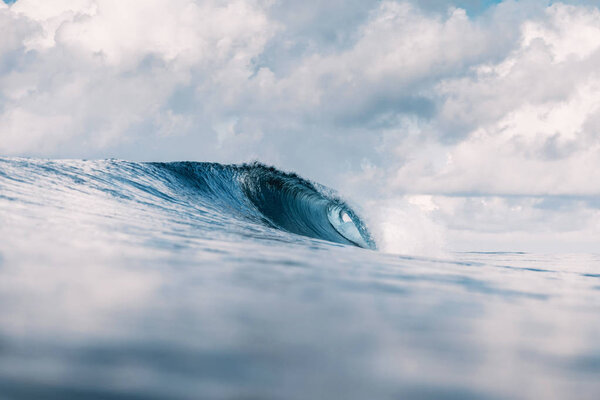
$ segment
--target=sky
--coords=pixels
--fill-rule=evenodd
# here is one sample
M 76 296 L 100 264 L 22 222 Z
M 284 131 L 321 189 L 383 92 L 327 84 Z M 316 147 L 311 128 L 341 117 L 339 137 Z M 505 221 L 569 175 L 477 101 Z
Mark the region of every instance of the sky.
M 468 0 L 382 1 L 358 0 L 302 1 L 258 0 L 20 0 L 9 6 L 0 1 L 0 156 L 59 158 L 116 158 L 136 160 L 188 160 L 236 163 L 257 160 L 334 187 L 360 209 L 385 247 L 397 252 L 433 254 L 439 249 L 455 251 L 595 251 L 600 238 L 600 180 L 595 177 L 600 167 L 600 12 L 598 1 L 501 1 Z

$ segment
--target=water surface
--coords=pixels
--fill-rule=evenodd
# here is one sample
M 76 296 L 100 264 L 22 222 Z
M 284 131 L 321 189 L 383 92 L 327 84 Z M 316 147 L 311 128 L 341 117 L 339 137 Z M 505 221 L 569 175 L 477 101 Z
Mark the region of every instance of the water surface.
M 329 190 L 299 177 L 257 165 L 243 167 L 193 163 L 149 164 L 120 161 L 58 161 L 0 158 L 0 399 L 40 398 L 145 399 L 595 399 L 600 397 L 600 259 L 597 255 L 547 255 L 523 253 L 459 253 L 443 259 L 391 255 L 371 249 L 376 245 L 358 216 Z

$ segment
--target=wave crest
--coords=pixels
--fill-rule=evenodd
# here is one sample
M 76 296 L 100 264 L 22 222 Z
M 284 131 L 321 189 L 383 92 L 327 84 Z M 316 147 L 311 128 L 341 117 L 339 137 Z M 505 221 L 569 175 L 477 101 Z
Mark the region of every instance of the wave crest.
M 370 249 L 376 249 L 375 243 L 363 222 L 354 211 L 330 191 L 320 185 L 308 181 L 295 174 L 287 173 L 259 163 L 236 165 L 225 165 L 213 163 L 177 162 L 173 163 L 152 163 L 154 167 L 168 170 L 199 193 L 204 201 L 208 200 L 212 205 L 271 227 L 296 234 L 343 244 L 349 244 Z

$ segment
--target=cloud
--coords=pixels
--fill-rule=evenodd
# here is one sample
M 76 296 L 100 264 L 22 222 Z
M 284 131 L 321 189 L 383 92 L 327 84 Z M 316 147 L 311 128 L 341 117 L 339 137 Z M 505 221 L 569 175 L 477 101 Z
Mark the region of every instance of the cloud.
M 399 169 L 393 183 L 399 187 L 428 192 L 464 192 L 510 194 L 599 194 L 600 188 L 593 178 L 593 170 L 598 167 L 600 150 L 597 133 L 600 101 L 597 95 L 600 82 L 598 74 L 600 35 L 593 35 L 600 27 L 600 14 L 598 10 L 557 4 L 548 8 L 535 20 L 529 20 L 520 25 L 521 34 L 517 45 L 506 58 L 497 63 L 481 64 L 473 66 L 473 75 L 440 80 L 436 88 L 442 102 L 434 121 L 434 128 L 441 136 L 450 135 L 461 139 L 443 147 L 444 160 L 427 170 L 418 157 Z M 439 141 L 435 141 L 430 147 L 439 148 Z M 416 183 L 415 176 L 421 177 Z
M 2 11 L 1 18 L 9 20 L 10 40 L 3 40 L 3 47 L 12 45 L 12 61 L 0 77 L 2 84 L 3 111 L 0 115 L 1 151 L 7 154 L 70 155 L 109 152 L 128 142 L 152 142 L 153 137 L 172 134 L 176 125 L 189 126 L 186 121 L 211 110 L 193 110 L 187 115 L 181 115 L 168 108 L 169 101 L 181 88 L 190 87 L 199 103 L 222 85 L 231 88 L 241 84 L 251 73 L 250 60 L 259 53 L 274 30 L 257 5 L 245 2 L 222 4 L 218 2 L 170 1 L 133 1 L 124 3 L 106 0 L 64 0 L 50 4 L 44 1 L 24 0 Z

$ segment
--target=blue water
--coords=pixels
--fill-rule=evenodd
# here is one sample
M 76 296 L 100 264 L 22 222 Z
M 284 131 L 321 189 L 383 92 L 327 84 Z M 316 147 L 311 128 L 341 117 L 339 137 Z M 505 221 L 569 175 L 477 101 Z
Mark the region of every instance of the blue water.
M 440 259 L 387 254 L 380 250 L 359 216 L 330 189 L 262 165 L 229 166 L 199 163 L 139 163 L 120 161 L 56 161 L 0 158 L 0 399 L 544 399 L 598 399 L 600 389 L 600 255 L 506 253 L 459 253 Z

